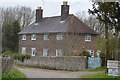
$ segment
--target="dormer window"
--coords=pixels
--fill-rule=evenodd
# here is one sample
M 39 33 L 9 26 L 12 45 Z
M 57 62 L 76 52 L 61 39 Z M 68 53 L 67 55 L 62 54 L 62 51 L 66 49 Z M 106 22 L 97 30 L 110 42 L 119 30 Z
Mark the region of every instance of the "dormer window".
M 22 35 L 22 40 L 26 40 L 26 35 Z
M 49 40 L 49 35 L 47 34 L 44 35 L 44 40 Z
M 63 35 L 59 34 L 57 34 L 56 37 L 57 40 L 63 40 Z
M 87 34 L 85 37 L 85 41 L 86 41 L 90 42 L 91 40 L 91 35 Z
M 31 40 L 36 40 L 37 37 L 36 34 L 32 34 L 31 36 Z

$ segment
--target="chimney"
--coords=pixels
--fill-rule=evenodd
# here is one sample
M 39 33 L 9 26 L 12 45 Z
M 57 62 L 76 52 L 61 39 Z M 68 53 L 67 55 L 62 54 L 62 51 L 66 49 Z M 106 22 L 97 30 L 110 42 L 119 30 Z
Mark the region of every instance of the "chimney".
M 42 21 L 43 15 L 43 11 L 42 7 L 37 7 L 36 12 L 36 23 L 38 23 Z
M 69 6 L 67 1 L 64 1 L 62 6 L 61 4 L 61 21 L 63 21 L 69 17 Z

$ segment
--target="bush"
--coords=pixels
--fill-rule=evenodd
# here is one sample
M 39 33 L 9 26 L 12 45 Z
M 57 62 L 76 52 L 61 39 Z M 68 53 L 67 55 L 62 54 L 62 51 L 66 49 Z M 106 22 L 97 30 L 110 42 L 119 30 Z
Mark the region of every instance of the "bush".
M 91 57 L 88 51 L 84 51 L 80 54 L 78 55 L 80 56 L 84 56 Z
M 11 69 L 13 70 L 10 70 L 2 74 L 2 80 L 28 80 L 24 74 L 20 71 L 16 69 Z
M 9 56 L 13 55 L 13 52 L 9 50 L 5 51 L 2 55 L 4 57 L 5 56 Z
M 26 60 L 29 59 L 30 59 L 31 55 L 27 54 L 16 54 L 12 56 L 14 57 L 13 58 L 16 60 L 21 60 L 19 61 L 24 62 L 25 58 Z

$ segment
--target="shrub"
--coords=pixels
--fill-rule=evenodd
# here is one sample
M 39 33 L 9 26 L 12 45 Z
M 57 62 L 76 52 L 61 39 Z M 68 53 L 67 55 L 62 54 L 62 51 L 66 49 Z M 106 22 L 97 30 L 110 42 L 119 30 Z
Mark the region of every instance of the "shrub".
M 29 59 L 30 59 L 31 55 L 27 54 L 16 54 L 12 56 L 14 57 L 13 58 L 16 60 L 21 60 L 19 61 L 24 62 L 25 58 L 26 60 Z
M 84 56 L 91 57 L 88 51 L 84 50 L 86 51 L 84 51 L 80 54 L 78 55 L 80 56 Z
M 6 51 L 2 54 L 3 58 L 5 56 L 10 56 L 14 53 L 12 51 L 8 50 Z

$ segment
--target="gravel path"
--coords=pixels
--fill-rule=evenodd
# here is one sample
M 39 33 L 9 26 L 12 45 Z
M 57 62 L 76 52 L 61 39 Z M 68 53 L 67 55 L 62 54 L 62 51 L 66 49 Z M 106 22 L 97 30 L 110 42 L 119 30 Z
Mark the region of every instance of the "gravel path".
M 74 72 L 68 71 L 64 71 L 50 70 L 45 69 L 33 68 L 16 68 L 25 74 L 28 78 L 79 78 L 80 76 L 85 75 L 99 73 L 103 72 L 104 71 L 91 72 L 81 71 L 77 72 L 79 71 Z

